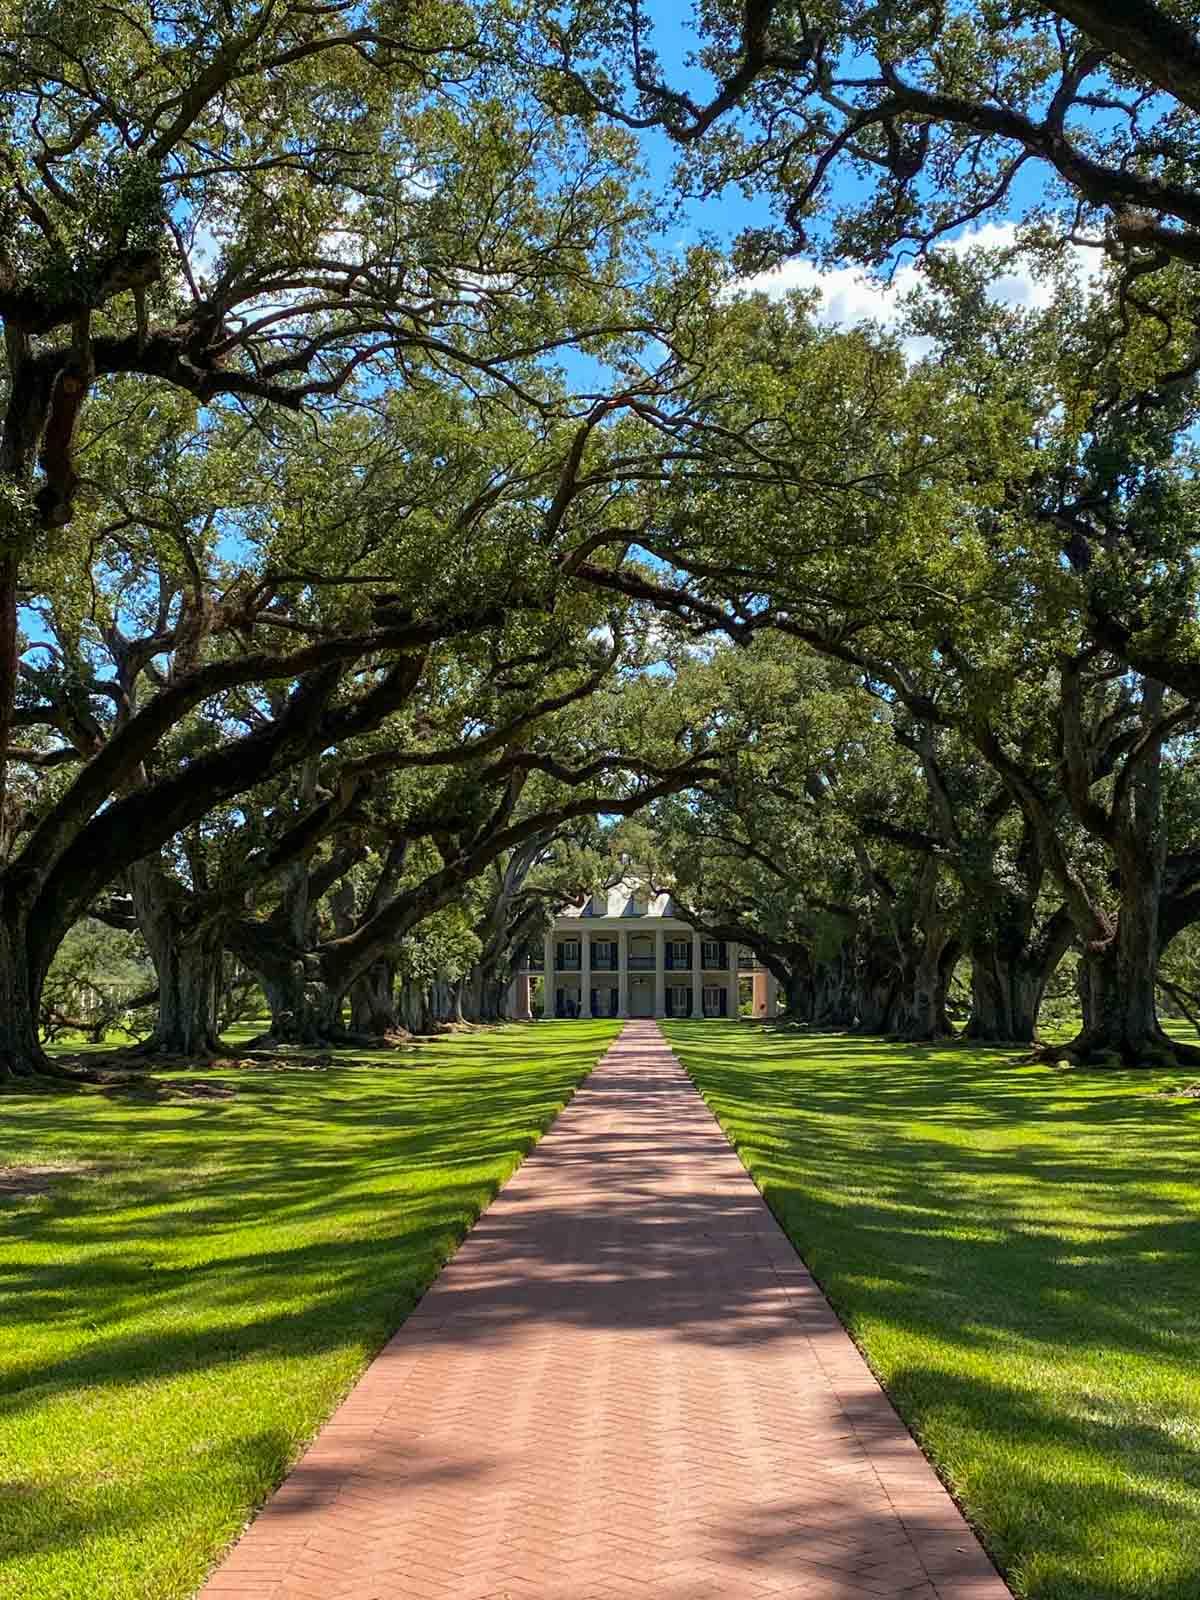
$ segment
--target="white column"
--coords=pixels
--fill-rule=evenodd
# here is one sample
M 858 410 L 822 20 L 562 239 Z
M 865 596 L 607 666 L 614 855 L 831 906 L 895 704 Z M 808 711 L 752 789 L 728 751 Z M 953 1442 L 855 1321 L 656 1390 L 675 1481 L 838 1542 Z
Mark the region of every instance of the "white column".
M 727 1017 L 735 1020 L 739 1018 L 739 1005 L 740 983 L 738 961 L 739 943 L 735 940 L 727 943 L 727 991 L 728 995 L 727 1008 Z
M 665 937 L 663 929 L 659 927 L 654 931 L 655 947 L 655 996 L 654 1017 L 659 1018 L 665 1017 Z
M 703 1018 L 703 954 L 702 939 L 699 932 L 693 931 L 692 938 L 692 1016 L 698 1018 Z
M 514 1010 L 514 1014 L 517 1020 L 528 1021 L 532 1019 L 531 1004 L 531 980 L 528 971 L 523 971 L 516 977 L 516 1002 Z
M 553 1019 L 555 1015 L 555 939 L 553 929 L 546 933 L 544 943 L 543 1020 Z
M 618 1017 L 627 1018 L 629 1014 L 628 942 L 628 933 L 624 930 L 618 930 L 617 935 L 618 957 Z
M 580 982 L 581 987 L 580 1014 L 581 1018 L 590 1018 L 592 1014 L 591 1009 L 591 934 L 586 931 L 581 931 L 581 959 Z

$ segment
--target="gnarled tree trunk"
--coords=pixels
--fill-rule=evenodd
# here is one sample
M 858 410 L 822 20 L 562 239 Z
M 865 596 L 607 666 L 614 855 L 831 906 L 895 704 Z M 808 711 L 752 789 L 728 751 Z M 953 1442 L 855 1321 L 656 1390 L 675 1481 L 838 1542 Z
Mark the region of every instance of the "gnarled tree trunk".
M 1181 1046 L 1164 1033 L 1158 1021 L 1156 995 L 1158 956 L 1157 888 L 1152 871 L 1144 871 L 1132 884 L 1126 880 L 1115 930 L 1109 939 L 1095 941 L 1084 948 L 1079 965 L 1079 988 L 1083 1027 L 1070 1046 L 1072 1054 L 1095 1065 L 1146 1066 L 1167 1064 L 1183 1056 L 1195 1060 L 1194 1047 Z
M 1064 905 L 1049 919 L 1036 939 L 1029 941 L 1026 925 L 1015 926 L 998 938 L 976 940 L 971 946 L 972 980 L 972 1006 L 963 1037 L 989 1042 L 1035 1042 L 1039 1013 L 1047 987 L 1072 942 L 1073 933 L 1071 915 Z
M 1097 911 L 1090 935 L 1083 942 L 1079 979 L 1083 1029 L 1069 1047 L 1075 1057 L 1098 1064 L 1117 1066 L 1159 1065 L 1185 1058 L 1196 1059 L 1200 1052 L 1171 1040 L 1158 1025 L 1156 983 L 1160 945 L 1159 921 L 1166 857 L 1166 833 L 1162 817 L 1161 739 L 1151 753 L 1139 762 L 1128 788 L 1127 809 L 1114 815 L 1114 843 L 1120 899 L 1115 923 Z M 1151 727 L 1161 711 L 1163 686 L 1147 679 L 1143 692 L 1143 725 Z
M 853 1026 L 856 1014 L 852 969 L 846 956 L 843 952 L 831 961 L 814 962 L 812 988 L 813 994 L 811 1020 L 814 1026 L 821 1029 L 843 1029 Z
M 167 942 L 151 952 L 158 976 L 159 994 L 158 1015 L 154 1032 L 142 1049 L 164 1054 L 201 1055 L 218 1053 L 221 1049 L 217 1024 L 223 976 L 222 967 L 223 947 L 219 936 L 204 933 L 187 935 L 174 942 Z
M 151 1037 L 139 1047 L 139 1053 L 179 1055 L 211 1055 L 219 1052 L 218 1015 L 223 976 L 224 931 L 219 924 L 195 926 L 172 890 L 172 885 L 153 860 L 136 864 L 130 874 L 136 919 L 157 974 L 159 996 L 157 1021 Z
M 1049 974 L 1023 960 L 1013 960 L 993 946 L 971 950 L 971 1010 L 963 1037 L 984 1042 L 1034 1042 L 1038 1016 Z
M 323 980 L 318 962 L 290 944 L 273 925 L 244 922 L 232 924 L 228 932 L 229 943 L 246 968 L 253 973 L 262 990 L 271 1019 L 267 1038 L 285 1044 L 316 1045 L 329 1042 L 341 1032 L 341 996 L 332 994 Z
M 855 976 L 854 999 L 854 1030 L 866 1034 L 886 1034 L 896 1030 L 900 989 L 899 974 L 893 961 L 889 959 L 877 940 L 867 939 L 860 950 Z
M 924 947 L 908 969 L 909 977 L 901 1003 L 900 1033 L 905 1038 L 915 1042 L 936 1040 L 953 1036 L 954 1031 L 949 1018 L 947 1006 L 950 985 L 959 955 L 958 940 L 950 940 L 940 947 L 932 941 Z
M 427 1025 L 428 1017 L 423 984 L 411 979 L 400 984 L 396 999 L 396 1008 L 402 1024 L 408 1032 L 416 1034 L 428 1031 Z
M 384 1036 L 403 1031 L 397 1011 L 395 999 L 395 968 L 392 962 L 382 959 L 372 965 L 365 974 L 350 987 L 348 994 L 350 1009 L 350 1028 L 353 1033 L 374 1036 Z
M 477 1023 L 494 1023 L 505 1017 L 507 985 L 497 977 L 496 962 L 483 962 L 475 965 L 460 984 L 462 1017 L 466 1020 Z

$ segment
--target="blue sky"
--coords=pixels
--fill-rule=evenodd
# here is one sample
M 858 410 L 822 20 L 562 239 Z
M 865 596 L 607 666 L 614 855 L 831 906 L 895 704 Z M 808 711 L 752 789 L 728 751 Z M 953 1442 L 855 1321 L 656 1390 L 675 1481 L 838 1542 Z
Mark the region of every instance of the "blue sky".
M 778 293 L 793 287 L 821 290 L 823 302 L 822 320 L 846 324 L 873 317 L 889 323 L 897 316 L 900 298 L 914 284 L 915 268 L 902 262 L 890 289 L 854 267 L 821 270 L 811 258 L 798 257 L 775 272 L 751 280 L 752 287 Z M 653 42 L 669 84 L 686 90 L 702 103 L 711 98 L 715 81 L 688 61 L 698 44 L 693 5 L 663 0 L 645 0 L 645 11 L 653 23 Z M 671 243 L 681 246 L 706 234 L 728 245 L 746 227 L 763 227 L 775 220 L 767 197 L 746 196 L 737 185 L 728 185 L 718 197 L 686 201 L 678 227 L 672 230 Z M 998 208 L 983 225 L 951 236 L 950 248 L 965 250 L 975 243 L 1004 246 L 1012 242 L 1017 217 L 1045 196 L 1047 169 L 1032 162 L 1019 177 L 1006 208 Z M 649 131 L 640 135 L 644 158 L 656 187 L 668 191 L 680 153 L 661 132 Z M 1022 305 L 1038 299 L 1044 294 L 1029 273 L 1019 269 L 995 284 L 997 299 Z M 831 192 L 834 203 L 853 199 L 862 187 L 844 165 L 835 168 Z M 1082 268 L 1095 264 L 1095 254 L 1081 250 L 1077 253 Z

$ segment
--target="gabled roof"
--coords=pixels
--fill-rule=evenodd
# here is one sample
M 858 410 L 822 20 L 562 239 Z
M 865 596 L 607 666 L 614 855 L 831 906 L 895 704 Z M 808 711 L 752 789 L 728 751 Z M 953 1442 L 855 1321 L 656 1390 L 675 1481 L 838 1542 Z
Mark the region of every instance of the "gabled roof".
M 640 921 L 658 918 L 679 918 L 679 913 L 669 893 L 649 894 L 643 885 L 634 880 L 623 880 L 605 890 L 600 890 L 587 900 L 565 908 L 559 915 L 564 918 L 627 918 Z

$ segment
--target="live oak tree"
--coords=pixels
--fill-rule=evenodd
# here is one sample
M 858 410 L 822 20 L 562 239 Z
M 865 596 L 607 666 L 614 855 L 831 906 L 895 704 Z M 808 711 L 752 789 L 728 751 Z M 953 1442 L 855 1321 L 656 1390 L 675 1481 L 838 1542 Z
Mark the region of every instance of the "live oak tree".
M 177 388 L 203 404 L 260 404 L 292 411 L 345 394 L 349 386 L 404 378 L 414 357 L 491 372 L 565 339 L 621 300 L 605 263 L 624 226 L 609 146 L 585 150 L 503 93 L 503 64 L 487 51 L 470 9 L 433 0 L 399 15 L 382 6 L 356 13 L 268 1 L 234 14 L 218 6 L 161 12 L 133 3 L 107 9 L 10 0 L 0 17 L 0 105 L 4 112 L 0 162 L 6 176 L 0 250 L 0 311 L 6 342 L 0 459 L 4 524 L 0 581 L 0 673 L 9 685 L 15 671 L 16 597 L 23 560 L 72 521 L 81 479 L 75 438 L 92 394 L 114 375 L 137 375 L 146 389 Z M 557 206 L 551 196 L 565 144 L 571 144 L 570 188 Z M 12 702 L 0 696 L 0 773 Z
M 1200 128 L 1200 38 L 1186 9 L 1151 0 L 1109 5 L 1097 0 L 970 0 L 807 3 L 803 0 L 720 0 L 701 8 L 695 43 L 712 92 L 677 83 L 655 49 L 654 25 L 644 0 L 610 8 L 584 0 L 543 23 L 544 62 L 588 104 L 635 128 L 661 127 L 689 154 L 683 179 L 693 186 L 740 179 L 776 204 L 780 226 L 753 234 L 747 243 L 772 257 L 809 244 L 832 256 L 880 264 L 901 247 L 923 249 L 960 226 L 1026 209 L 1060 239 L 1083 237 L 1121 260 L 1130 281 L 1154 274 L 1172 261 L 1200 265 L 1200 194 L 1193 167 Z
M 805 320 L 803 303 L 733 305 L 718 315 L 707 346 L 713 401 L 688 419 L 691 453 L 658 494 L 656 519 L 641 543 L 660 563 L 652 570 L 593 542 L 574 570 L 599 587 L 652 601 L 668 613 L 743 643 L 772 628 L 856 670 L 921 723 L 954 731 L 984 759 L 1031 831 L 1039 865 L 1069 910 L 1088 976 L 1082 1052 L 1129 1061 L 1172 1050 L 1153 1018 L 1153 980 L 1165 833 L 1156 800 L 1162 754 L 1195 720 L 1185 666 L 1195 596 L 1189 537 L 1196 484 L 1186 437 L 1197 403 L 1193 386 L 1129 388 L 1138 344 L 1154 317 L 1138 314 L 1120 341 L 1108 336 L 1128 310 L 1103 297 L 1085 304 L 1069 284 L 1045 311 L 1007 312 L 981 295 L 977 272 L 942 273 L 948 313 L 914 323 L 934 345 L 924 360 L 906 362 L 894 341 L 868 332 L 822 333 Z M 1144 659 L 1128 638 L 1163 640 L 1164 677 L 1147 674 L 1119 706 L 1099 706 L 1096 739 L 1074 696 L 1081 674 L 1109 685 Z M 1083 829 L 1121 884 L 1117 915 L 1095 886 L 1083 893 L 1071 842 Z M 1011 732 L 1042 715 L 1056 731 L 1042 781 L 1026 782 Z M 1186 895 L 1190 840 L 1180 839 L 1168 851 Z M 1013 692 L 1032 697 L 1014 724 L 1008 704 Z
M 378 727 L 415 692 L 431 646 L 496 626 L 531 598 L 499 551 L 464 585 L 465 536 L 450 537 L 441 594 L 406 595 L 379 542 L 319 544 L 316 520 L 289 544 L 297 565 L 269 570 L 261 560 L 195 605 L 209 578 L 171 595 L 157 629 L 177 647 L 169 674 L 101 740 L 54 802 L 14 815 L 7 801 L 21 603 L 47 595 L 55 562 L 112 555 L 112 520 L 94 503 L 86 447 L 101 434 L 91 414 L 119 388 L 130 410 L 187 398 L 205 429 L 239 418 L 262 437 L 267 456 L 288 462 L 305 412 L 366 431 L 381 407 L 427 402 L 427 435 L 438 428 L 439 395 L 488 407 L 496 428 L 548 425 L 563 415 L 563 390 L 548 366 L 554 351 L 583 344 L 596 354 L 636 324 L 623 261 L 642 214 L 625 183 L 627 142 L 569 126 L 530 102 L 468 7 L 432 3 L 404 10 L 312 8 L 269 2 L 234 13 L 219 7 L 168 14 L 129 4 L 107 9 L 10 3 L 0 27 L 0 160 L 6 176 L 0 246 L 0 308 L 8 358 L 0 383 L 0 808 L 7 844 L 0 885 L 0 1057 L 7 1073 L 38 1063 L 32 1020 L 45 967 L 62 933 L 103 886 L 218 806 L 344 738 Z M 167 732 L 192 716 L 224 718 L 230 696 L 256 708 L 259 725 L 145 784 L 137 776 Z M 29 749 L 44 767 L 62 753 L 46 736 L 62 709 L 23 703 Z M 241 486 L 217 499 L 215 533 L 235 559 L 248 518 L 220 525 Z M 298 490 L 293 536 L 318 483 L 280 465 L 275 477 Z M 493 496 L 504 502 L 511 459 L 502 452 Z M 370 449 L 364 445 L 355 480 L 370 491 Z M 451 417 L 447 446 L 462 446 Z
M 272 1007 L 274 1036 L 308 1042 L 338 1035 L 343 1000 L 359 985 L 398 959 L 403 941 L 431 916 L 468 897 L 472 883 L 499 861 L 511 863 L 529 846 L 539 846 L 582 818 L 632 816 L 666 794 L 720 778 L 721 747 L 690 725 L 690 701 L 672 696 L 668 685 L 637 678 L 574 696 L 569 708 L 543 713 L 539 725 L 504 740 L 465 742 L 430 751 L 427 766 L 449 769 L 433 790 L 394 796 L 394 813 L 367 819 L 368 829 L 390 847 L 409 845 L 398 861 L 379 850 L 380 872 L 397 865 L 384 894 L 377 893 L 378 878 L 361 902 L 348 908 L 345 922 L 323 933 L 319 924 L 281 921 L 278 911 L 236 923 L 226 935 L 239 956 L 261 976 Z M 376 1021 L 386 1023 L 390 984 L 377 987 Z M 487 955 L 485 939 L 479 933 L 478 955 Z M 595 642 L 592 647 L 607 654 L 611 647 Z
M 873 697 L 853 674 L 777 636 L 762 634 L 746 650 L 720 649 L 709 670 L 721 680 L 721 721 L 736 732 L 736 752 L 724 782 L 699 796 L 663 801 L 656 810 L 658 871 L 680 905 L 712 937 L 752 947 L 782 984 L 789 1014 L 801 1021 L 923 1038 L 948 1034 L 947 993 L 961 950 L 962 900 L 942 852 L 930 847 L 931 807 L 918 761 L 896 736 L 901 710 Z
M 710 93 L 677 83 L 654 49 L 653 25 L 642 0 L 614 9 L 583 2 L 544 23 L 538 55 L 560 102 L 634 128 L 662 127 L 683 150 L 678 182 L 710 193 L 735 180 L 763 200 L 763 226 L 747 229 L 736 255 L 743 267 L 770 264 L 802 250 L 889 273 L 906 254 L 937 264 L 939 242 L 979 223 L 1014 225 L 1045 265 L 1061 266 L 1075 245 L 1103 271 L 1114 308 L 1108 339 L 1131 347 L 1131 362 L 1121 376 L 1120 399 L 1136 409 L 1139 394 L 1166 405 L 1200 373 L 1200 197 L 1195 174 L 1200 125 L 1200 37 L 1187 10 L 1149 0 L 1113 6 L 1082 0 L 930 5 L 903 0 L 874 5 L 768 0 L 707 5 L 698 14 L 699 63 L 712 75 Z M 1200 689 L 1200 648 L 1185 607 L 1163 612 L 1138 607 L 1094 584 L 1088 597 L 1093 627 L 1131 667 L 1191 697 Z M 1138 564 L 1139 542 L 1086 499 L 1069 497 L 1059 528 L 1061 553 L 1074 565 L 1126 555 Z
M 390 774 L 492 764 L 479 792 L 530 771 L 540 719 L 590 694 L 628 650 L 587 637 L 601 624 L 621 626 L 610 603 L 584 591 L 534 604 L 513 585 L 541 578 L 528 534 L 546 523 L 545 486 L 559 487 L 570 468 L 573 424 L 561 443 L 510 418 L 485 433 L 445 398 L 441 405 L 386 407 L 387 426 L 326 428 L 317 454 L 300 440 L 252 457 L 254 489 L 239 506 L 226 489 L 245 447 L 205 434 L 182 442 L 166 426 L 148 482 L 101 482 L 120 514 L 104 529 L 120 548 L 101 566 L 58 564 L 54 599 L 33 604 L 46 637 L 26 653 L 21 721 L 59 734 L 46 751 L 14 751 L 22 766 L 46 756 L 57 773 L 109 749 L 145 706 L 204 662 L 229 666 L 233 688 L 164 720 L 153 748 L 123 774 L 123 788 L 140 793 L 183 768 L 190 776 L 191 825 L 156 843 L 145 835 L 125 868 L 137 917 L 160 970 L 160 1009 L 152 1047 L 172 1053 L 215 1048 L 216 978 L 234 929 L 241 956 L 260 972 L 280 1033 L 311 1037 L 333 1029 L 347 983 L 313 992 L 304 967 L 314 906 L 348 870 L 347 841 L 387 828 L 385 785 Z M 408 663 L 411 674 L 383 717 L 345 725 L 335 746 L 282 764 L 232 792 L 205 788 L 205 757 L 262 735 L 281 697 L 242 653 L 254 632 L 337 642 L 361 598 L 397 585 L 411 606 L 463 608 L 469 626 Z M 441 561 L 429 564 L 429 538 L 450 529 L 456 535 Z M 216 535 L 240 528 L 239 560 L 221 556 Z M 105 418 L 103 442 L 128 438 L 127 418 Z M 270 913 L 261 924 L 244 924 L 246 906 L 267 897 Z M 353 681 L 377 687 L 380 669 L 367 658 Z M 446 873 L 438 893 L 448 898 L 467 878 Z M 373 913 L 399 915 L 375 887 Z M 435 445 L 423 442 L 431 412 L 441 423 Z M 350 997 L 369 979 L 365 970 L 348 978 Z M 342 954 L 360 946 L 343 929 Z M 586 498 L 576 496 L 572 515 L 583 517 Z
M 521 961 L 531 949 L 538 948 L 544 932 L 561 906 L 578 902 L 606 877 L 608 828 L 602 827 L 597 816 L 586 816 L 551 826 L 495 859 L 486 873 L 474 880 L 466 906 L 479 951 L 459 987 L 459 1015 L 469 1022 L 493 1021 L 509 1015 L 509 987 Z

